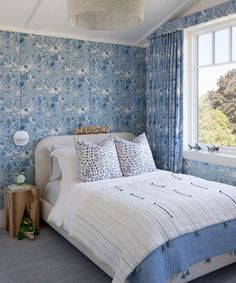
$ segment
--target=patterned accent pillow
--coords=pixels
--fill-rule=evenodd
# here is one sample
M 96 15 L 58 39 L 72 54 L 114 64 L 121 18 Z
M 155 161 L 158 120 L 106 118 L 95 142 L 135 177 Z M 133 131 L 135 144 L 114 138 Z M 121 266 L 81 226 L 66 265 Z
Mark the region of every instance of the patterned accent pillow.
M 105 179 L 113 178 L 122 177 L 122 175 L 116 150 L 116 148 L 112 137 L 108 138 L 99 144 L 95 144 L 91 143 L 75 138 L 74 137 L 76 151 L 77 153 L 77 157 L 79 164 L 79 169 L 80 178 L 81 182 L 87 182 Z
M 142 147 L 142 159 L 145 164 L 146 171 L 144 172 L 152 172 L 157 170 L 156 167 L 152 154 L 147 138 L 145 132 L 134 139 L 133 142 L 137 143 L 138 144 Z
M 147 139 L 145 133 L 134 139 L 132 142 L 121 139 L 115 136 L 114 139 L 121 168 L 123 176 L 132 176 L 147 172 L 151 172 L 156 170 L 156 168 L 152 155 Z

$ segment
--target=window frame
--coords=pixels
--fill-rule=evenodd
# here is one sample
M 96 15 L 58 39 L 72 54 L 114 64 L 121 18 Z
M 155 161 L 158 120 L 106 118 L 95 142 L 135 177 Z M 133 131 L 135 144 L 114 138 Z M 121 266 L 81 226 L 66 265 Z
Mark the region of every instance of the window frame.
M 233 44 L 232 31 L 233 27 L 236 27 L 236 15 L 225 17 L 210 22 L 186 29 L 184 32 L 184 151 L 188 150 L 188 144 L 194 145 L 198 140 L 198 112 L 199 114 L 198 107 L 199 107 L 198 102 L 199 101 L 198 97 L 199 93 L 198 86 L 198 72 L 199 68 L 205 68 L 207 67 L 224 65 L 236 63 L 236 60 L 233 60 Z M 225 29 L 230 29 L 229 44 L 229 57 L 227 62 L 221 63 L 215 63 L 215 32 Z M 211 64 L 199 66 L 198 53 L 198 36 L 206 34 L 209 33 L 213 33 L 212 44 L 212 60 Z M 227 155 L 232 155 L 236 157 L 236 146 L 225 146 L 221 145 L 220 152 Z M 206 146 L 210 144 L 206 144 L 198 143 L 206 149 Z

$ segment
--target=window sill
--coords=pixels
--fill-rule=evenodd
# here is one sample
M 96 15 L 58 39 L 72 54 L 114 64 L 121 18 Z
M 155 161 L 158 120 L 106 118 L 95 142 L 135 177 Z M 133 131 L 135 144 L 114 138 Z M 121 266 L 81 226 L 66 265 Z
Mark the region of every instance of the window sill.
M 223 151 L 219 153 L 209 153 L 206 151 L 199 151 L 199 152 L 187 150 L 183 152 L 183 158 L 188 160 L 192 160 L 200 162 L 205 162 L 213 164 L 221 165 L 231 167 L 236 168 L 236 153 L 233 152 L 229 154 L 230 153 L 223 152 Z

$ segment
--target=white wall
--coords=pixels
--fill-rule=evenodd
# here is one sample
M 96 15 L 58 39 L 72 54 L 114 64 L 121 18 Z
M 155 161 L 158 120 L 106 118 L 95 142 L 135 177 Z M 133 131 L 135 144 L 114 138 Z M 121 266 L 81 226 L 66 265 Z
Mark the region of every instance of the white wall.
M 190 9 L 183 14 L 183 16 L 192 14 L 201 10 L 202 10 L 218 5 L 229 1 L 227 0 L 202 0 L 200 1 Z

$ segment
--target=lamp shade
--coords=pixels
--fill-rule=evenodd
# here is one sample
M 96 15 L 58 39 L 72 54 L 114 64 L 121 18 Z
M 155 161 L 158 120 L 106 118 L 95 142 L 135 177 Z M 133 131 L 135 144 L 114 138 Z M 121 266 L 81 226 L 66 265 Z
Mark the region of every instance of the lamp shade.
M 144 0 L 67 0 L 68 4 L 68 14 L 69 22 L 79 28 L 82 28 L 94 30 L 117 30 L 132 27 L 140 23 L 144 20 Z
M 14 143 L 14 144 L 18 146 L 24 146 L 28 144 L 29 140 L 29 134 L 25 131 L 18 131 L 16 132 L 15 133 L 13 137 Z

